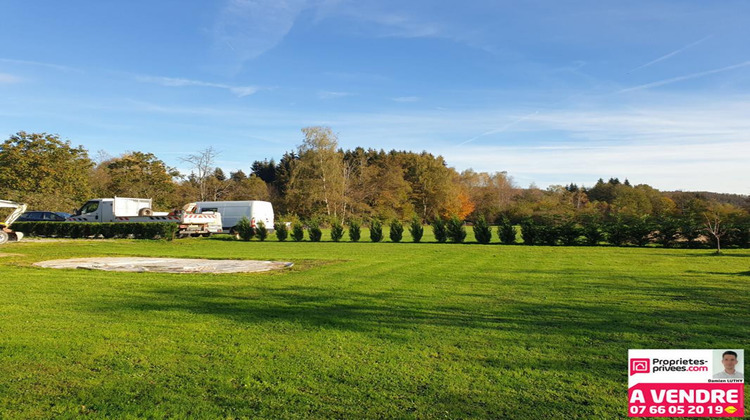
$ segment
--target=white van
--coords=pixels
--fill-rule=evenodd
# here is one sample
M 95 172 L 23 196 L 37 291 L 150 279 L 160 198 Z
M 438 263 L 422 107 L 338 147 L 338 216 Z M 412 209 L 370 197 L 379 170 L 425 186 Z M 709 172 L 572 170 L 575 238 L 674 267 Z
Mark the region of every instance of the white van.
M 196 202 L 196 213 L 213 212 L 217 212 L 221 214 L 223 223 L 223 233 L 229 233 L 233 232 L 236 225 L 243 216 L 249 219 L 253 227 L 256 227 L 257 222 L 262 221 L 270 232 L 274 230 L 274 214 L 271 202 L 261 201 L 209 201 L 207 202 Z

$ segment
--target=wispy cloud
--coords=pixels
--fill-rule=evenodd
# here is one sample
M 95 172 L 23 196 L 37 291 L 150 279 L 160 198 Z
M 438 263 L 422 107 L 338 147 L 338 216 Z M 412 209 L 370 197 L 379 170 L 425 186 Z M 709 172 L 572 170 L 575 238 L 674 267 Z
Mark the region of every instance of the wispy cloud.
M 319 91 L 317 96 L 321 99 L 334 99 L 346 97 L 351 96 L 354 94 L 350 92 L 334 91 Z
M 218 15 L 213 28 L 214 45 L 216 50 L 225 55 L 232 57 L 241 63 L 257 57 L 278 45 L 292 28 L 297 17 L 307 4 L 307 0 L 228 0 Z
M 82 73 L 82 70 L 72 67 L 54 64 L 35 61 L 0 58 L 0 62 L 4 63 L 22 65 L 27 65 L 50 68 L 61 71 Z
M 146 83 L 153 83 L 168 87 L 181 87 L 192 86 L 216 88 L 221 89 L 225 89 L 239 97 L 243 97 L 251 95 L 262 89 L 256 86 L 237 86 L 219 83 L 208 82 L 181 78 L 177 78 L 154 76 L 150 76 L 138 75 L 135 80 Z
M 718 73 L 720 73 L 744 67 L 750 66 L 750 61 L 746 61 L 741 63 L 720 68 L 686 75 L 662 80 L 641 85 L 620 90 L 616 93 L 621 93 L 646 89 L 662 86 L 687 80 L 694 79 Z
M 627 72 L 628 74 L 636 71 L 650 66 L 662 61 L 666 60 L 683 52 L 695 46 L 696 46 L 713 37 L 713 35 L 709 35 L 699 40 L 686 45 L 669 53 L 659 57 L 651 61 L 639 66 L 634 68 Z
M 397 102 L 408 103 L 413 102 L 417 102 L 421 99 L 420 98 L 416 96 L 401 96 L 403 97 L 398 97 L 392 98 L 393 101 Z
M 241 106 L 197 107 L 120 102 L 121 111 L 160 115 L 155 123 L 197 150 L 207 133 L 219 133 L 222 138 L 245 139 L 248 132 L 262 139 L 272 139 L 260 156 L 275 157 L 299 144 L 299 127 L 322 124 L 329 125 L 340 133 L 340 145 L 345 148 L 368 147 L 424 150 L 443 155 L 449 164 L 460 170 L 470 168 L 480 171 L 505 171 L 525 185 L 533 181 L 539 185 L 575 183 L 590 185 L 598 178 L 611 176 L 628 177 L 633 183 L 644 182 L 661 189 L 707 190 L 748 194 L 750 190 L 746 181 L 750 176 L 750 123 L 745 110 L 750 108 L 750 97 L 717 97 L 670 95 L 655 93 L 640 93 L 631 103 L 611 105 L 583 100 L 574 108 L 540 110 L 504 108 L 447 110 L 412 109 L 389 112 L 351 112 L 284 110 Z M 483 134 L 459 147 L 454 146 L 465 138 L 467 126 Z M 246 153 L 257 156 L 259 152 L 248 148 Z
M 539 113 L 539 111 L 536 111 L 527 115 L 517 118 L 498 128 L 487 131 L 477 136 L 473 137 L 458 144 L 457 146 L 462 146 L 483 137 L 495 134 L 498 134 L 506 131 L 515 125 L 520 123 L 525 120 L 526 120 Z
M 4 73 L 0 73 L 0 84 L 14 84 L 19 83 L 23 81 L 23 79 L 17 76 L 10 74 Z

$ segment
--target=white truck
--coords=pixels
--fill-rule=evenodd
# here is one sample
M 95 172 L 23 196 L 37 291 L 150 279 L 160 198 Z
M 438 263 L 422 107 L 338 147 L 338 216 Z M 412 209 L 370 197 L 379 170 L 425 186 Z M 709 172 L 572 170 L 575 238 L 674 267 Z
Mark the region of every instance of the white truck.
M 196 212 L 203 214 L 211 212 L 222 214 L 223 230 L 224 233 L 237 233 L 235 228 L 241 217 L 246 217 L 250 222 L 253 227 L 257 227 L 257 223 L 261 221 L 269 231 L 273 231 L 274 227 L 274 215 L 272 203 L 264 201 L 208 201 L 196 203 L 197 208 Z
M 195 236 L 208 236 L 213 233 L 222 233 L 222 218 L 219 212 L 206 212 L 202 214 L 195 214 L 196 204 L 192 203 L 185 205 L 182 209 L 171 212 L 153 212 L 152 207 L 152 199 L 115 197 L 93 199 L 88 201 L 70 217 L 66 221 L 70 222 L 131 223 L 156 222 L 171 222 L 179 224 L 178 237 Z

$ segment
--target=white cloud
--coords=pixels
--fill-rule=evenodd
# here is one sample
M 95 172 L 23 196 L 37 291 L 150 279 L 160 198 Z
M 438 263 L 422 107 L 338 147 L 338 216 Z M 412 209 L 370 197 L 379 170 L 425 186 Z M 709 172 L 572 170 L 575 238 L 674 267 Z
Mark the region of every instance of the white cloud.
M 351 96 L 354 94 L 350 92 L 330 91 L 319 91 L 317 96 L 321 99 L 334 99 L 346 97 Z
M 34 61 L 3 58 L 0 58 L 0 62 L 12 64 L 23 65 L 29 65 L 34 66 L 45 67 L 61 71 L 70 72 L 82 73 L 82 70 L 71 67 L 60 65 L 48 63 Z
M 146 83 L 153 83 L 168 87 L 181 87 L 192 86 L 216 88 L 221 89 L 225 89 L 239 97 L 251 95 L 262 89 L 256 86 L 236 86 L 218 83 L 208 82 L 181 78 L 177 78 L 154 76 L 146 76 L 140 75 L 136 76 L 136 80 Z
M 669 97 L 652 95 L 639 107 L 620 105 L 614 108 L 595 103 L 578 109 L 543 110 L 517 109 L 414 110 L 373 113 L 338 112 L 306 112 L 243 107 L 209 107 L 189 108 L 133 103 L 138 111 L 163 114 L 162 124 L 173 122 L 178 129 L 184 115 L 190 116 L 190 132 L 210 131 L 220 126 L 225 138 L 242 138 L 250 133 L 260 138 L 274 139 L 262 157 L 276 157 L 299 144 L 299 127 L 310 125 L 329 125 L 338 133 L 341 146 L 347 149 L 358 146 L 419 151 L 426 150 L 446 157 L 448 164 L 462 170 L 470 167 L 482 171 L 506 171 L 524 186 L 533 181 L 540 186 L 573 182 L 590 186 L 600 177 L 627 177 L 634 183 L 646 183 L 661 189 L 704 190 L 750 194 L 750 123 L 745 110 L 750 109 L 750 98 L 711 98 Z
M 398 102 L 406 103 L 413 102 L 417 102 L 421 99 L 420 98 L 416 96 L 404 96 L 402 97 L 398 97 L 392 98 L 393 101 Z
M 233 58 L 241 63 L 257 57 L 278 45 L 292 28 L 297 17 L 307 4 L 307 0 L 229 0 L 219 14 L 215 22 L 213 33 L 215 47 L 217 51 Z
M 4 73 L 0 73 L 0 84 L 14 84 L 19 83 L 23 81 L 23 79 L 17 76 L 15 76 L 11 74 Z

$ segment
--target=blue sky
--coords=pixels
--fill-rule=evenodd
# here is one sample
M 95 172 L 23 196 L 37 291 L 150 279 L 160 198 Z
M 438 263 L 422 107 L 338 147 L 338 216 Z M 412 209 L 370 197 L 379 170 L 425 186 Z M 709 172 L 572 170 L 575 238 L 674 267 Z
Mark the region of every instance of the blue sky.
M 472 1 L 464 2 L 408 1 L 287 0 L 65 2 L 41 0 L 32 2 L 0 2 L 4 28 L 0 45 L 0 134 L 4 138 L 18 131 L 55 133 L 96 153 L 101 149 L 113 156 L 131 150 L 151 152 L 184 171 L 179 158 L 212 146 L 221 152 L 217 163 L 226 170 L 248 169 L 254 160 L 277 158 L 300 143 L 302 126 L 329 125 L 339 134 L 340 146 L 427 151 L 443 155 L 457 170 L 507 171 L 519 186 L 575 183 L 591 186 L 600 178 L 617 177 L 667 190 L 704 190 L 750 194 L 750 24 L 750 1 Z

